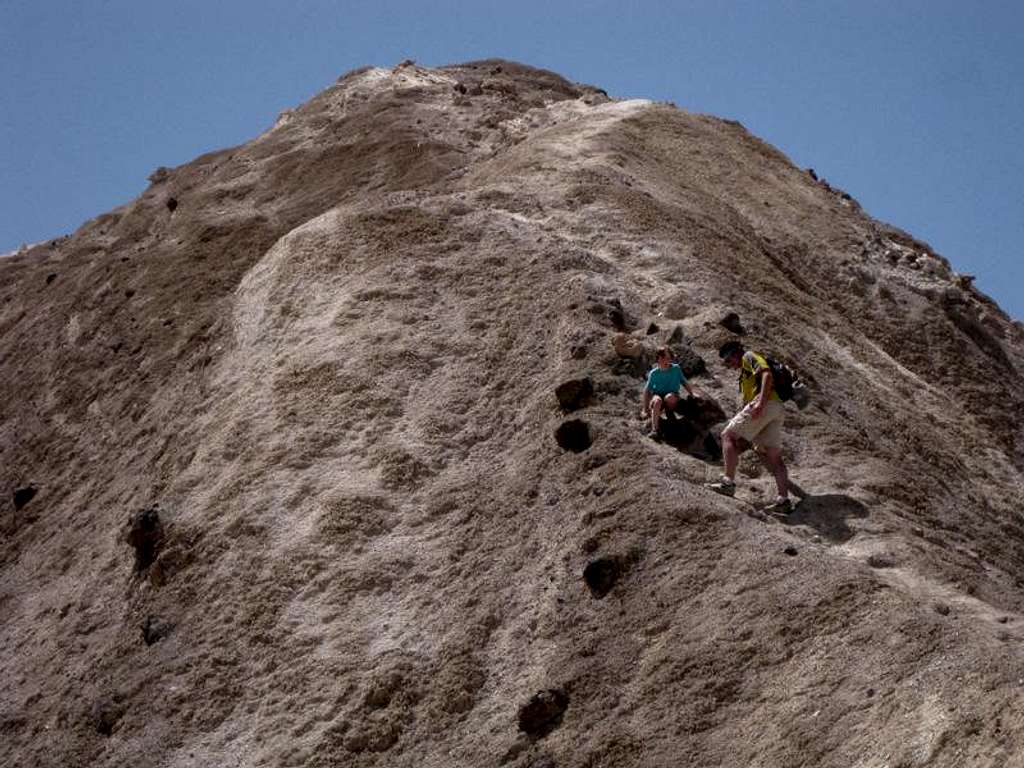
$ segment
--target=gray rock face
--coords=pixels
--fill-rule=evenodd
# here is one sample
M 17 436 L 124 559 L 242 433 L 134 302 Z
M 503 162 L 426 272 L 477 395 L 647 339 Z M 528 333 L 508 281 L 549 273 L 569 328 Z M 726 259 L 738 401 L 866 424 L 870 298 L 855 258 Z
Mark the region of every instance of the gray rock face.
M 0 765 L 476 766 L 877 765 L 979 766 L 1013 762 L 1024 746 L 1012 718 L 1020 699 L 1024 460 L 1024 331 L 925 244 L 865 213 L 735 123 L 642 100 L 614 101 L 601 91 L 513 62 L 485 61 L 429 70 L 413 63 L 351 72 L 249 143 L 155 171 L 145 193 L 65 237 L 0 260 L 0 478 L 9 498 L 0 545 Z M 735 372 L 719 366 L 716 346 L 737 333 L 718 324 L 731 311 L 741 318 L 744 344 L 791 360 L 813 392 L 806 410 L 788 409 L 783 452 L 803 498 L 784 519 L 756 513 L 774 494 L 774 480 L 753 450 L 742 457 L 736 499 L 711 494 L 718 430 L 739 406 Z M 646 439 L 638 408 L 648 354 L 667 338 L 705 397 L 678 426 L 680 445 Z M 167 513 L 159 543 L 139 564 L 123 541 L 125 516 L 157 502 Z M 593 390 L 572 393 L 568 416 L 554 390 L 586 372 Z M 41 491 L 15 514 L 28 479 Z

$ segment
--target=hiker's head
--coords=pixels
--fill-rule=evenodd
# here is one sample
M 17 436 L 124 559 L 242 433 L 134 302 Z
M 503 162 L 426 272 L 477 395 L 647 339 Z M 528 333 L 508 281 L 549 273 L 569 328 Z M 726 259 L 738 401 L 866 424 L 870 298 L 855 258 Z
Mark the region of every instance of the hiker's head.
M 737 368 L 741 366 L 742 358 L 745 350 L 741 342 L 734 339 L 726 342 L 719 348 L 719 356 L 725 366 L 732 368 Z
M 666 346 L 661 346 L 656 351 L 656 362 L 659 368 L 667 368 L 671 367 L 672 355 L 670 348 Z

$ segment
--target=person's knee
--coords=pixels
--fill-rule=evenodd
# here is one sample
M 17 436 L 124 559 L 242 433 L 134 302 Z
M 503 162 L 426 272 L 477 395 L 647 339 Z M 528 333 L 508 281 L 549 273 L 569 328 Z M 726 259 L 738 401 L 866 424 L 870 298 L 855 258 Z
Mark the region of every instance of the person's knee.
M 665 400 L 665 404 L 669 409 L 674 410 L 677 406 L 679 402 L 679 397 L 671 394 L 666 396 Z
M 729 429 L 725 429 L 721 434 L 722 444 L 735 448 L 737 445 L 737 435 Z
M 663 401 L 662 397 L 655 395 L 651 400 L 651 407 L 656 409 L 660 409 L 662 407 Z

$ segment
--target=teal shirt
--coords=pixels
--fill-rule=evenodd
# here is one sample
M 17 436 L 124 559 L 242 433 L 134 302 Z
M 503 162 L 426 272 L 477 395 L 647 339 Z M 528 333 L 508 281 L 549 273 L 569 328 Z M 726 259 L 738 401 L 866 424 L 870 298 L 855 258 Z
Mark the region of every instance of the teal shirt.
M 646 389 L 656 395 L 664 396 L 670 394 L 677 394 L 686 381 L 679 364 L 672 364 L 669 368 L 664 370 L 659 367 L 653 368 L 648 375 Z

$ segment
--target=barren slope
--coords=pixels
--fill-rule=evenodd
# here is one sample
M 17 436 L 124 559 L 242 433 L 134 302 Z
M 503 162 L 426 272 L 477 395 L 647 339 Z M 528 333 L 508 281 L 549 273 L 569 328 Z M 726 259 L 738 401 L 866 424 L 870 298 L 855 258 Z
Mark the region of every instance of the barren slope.
M 817 180 L 736 124 L 645 101 L 612 102 L 601 92 L 522 65 L 492 61 L 431 70 L 410 65 L 353 72 L 250 143 L 156 173 L 142 197 L 63 238 L 0 261 L 0 478 L 5 489 L 38 489 L 5 509 L 0 566 L 0 763 L 13 765 L 296 766 L 1024 766 L 1024 592 L 1022 330 L 924 243 L 866 216 L 852 198 Z M 772 486 L 748 458 L 738 501 L 702 489 L 717 466 L 644 437 L 636 413 L 644 363 L 617 355 L 611 340 L 624 331 L 649 348 L 666 340 L 709 363 L 693 381 L 731 413 L 736 382 L 714 362 L 726 311 L 738 312 L 752 344 L 787 356 L 813 384 L 813 406 L 790 414 L 785 438 L 793 477 L 810 495 L 785 524 L 745 514 Z M 122 533 L 130 514 L 158 503 L 166 534 L 155 562 L 138 571 Z M 586 373 L 596 393 L 578 414 L 562 414 L 553 390 Z M 554 430 L 573 417 L 587 422 L 592 443 L 577 453 L 558 446 Z M 605 563 L 596 594 L 582 576 L 595 562 Z M 523 707 L 542 691 L 550 718 Z

